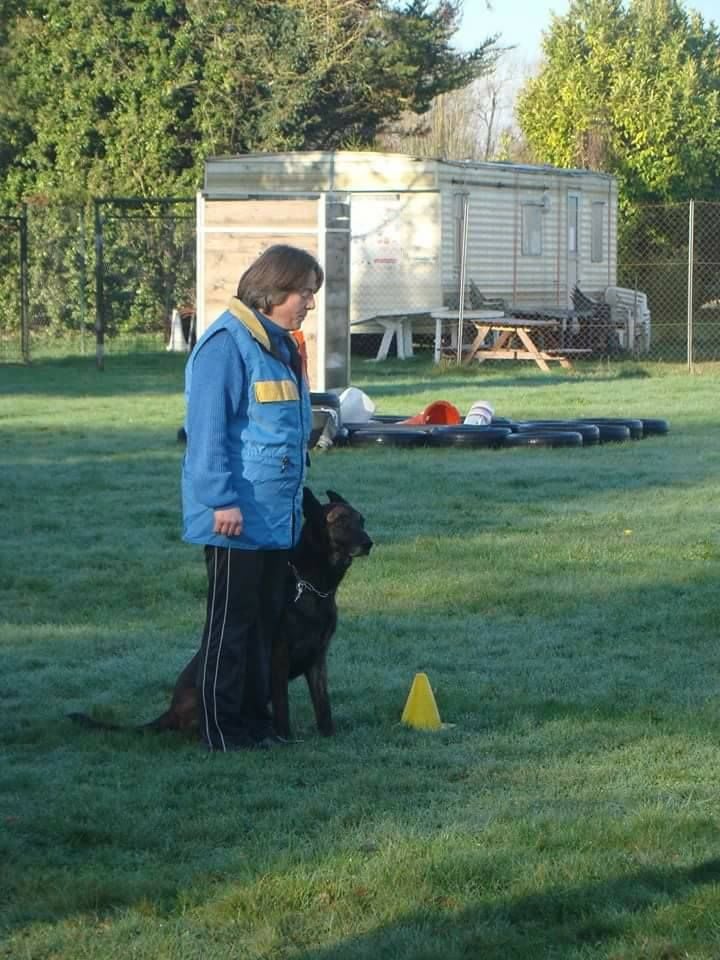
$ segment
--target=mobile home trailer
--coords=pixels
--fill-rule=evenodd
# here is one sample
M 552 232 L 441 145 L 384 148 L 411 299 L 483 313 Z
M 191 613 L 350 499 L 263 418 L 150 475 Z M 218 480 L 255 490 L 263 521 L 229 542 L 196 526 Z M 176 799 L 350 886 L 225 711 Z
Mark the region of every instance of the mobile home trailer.
M 327 282 L 305 327 L 313 388 L 322 390 L 345 386 L 348 382 L 350 330 L 371 330 L 373 318 L 404 311 L 417 313 L 457 302 L 461 273 L 486 297 L 501 297 L 512 304 L 568 305 L 575 284 L 592 295 L 616 283 L 617 191 L 614 177 L 596 172 L 506 163 L 441 161 L 387 153 L 337 151 L 255 154 L 207 159 L 204 186 L 198 200 L 197 322 L 200 333 L 224 307 L 245 267 L 270 243 L 287 242 L 310 249 L 326 267 Z

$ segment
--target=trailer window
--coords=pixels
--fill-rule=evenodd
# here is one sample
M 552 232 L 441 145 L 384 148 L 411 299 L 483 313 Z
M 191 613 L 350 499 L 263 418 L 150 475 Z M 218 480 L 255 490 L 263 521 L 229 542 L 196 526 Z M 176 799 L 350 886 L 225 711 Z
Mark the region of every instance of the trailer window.
M 592 202 L 592 219 L 591 226 L 592 230 L 591 241 L 591 261 L 596 263 L 603 262 L 605 249 L 604 238 L 605 206 L 605 202 Z
M 542 256 L 542 207 L 534 202 L 522 205 L 522 256 Z

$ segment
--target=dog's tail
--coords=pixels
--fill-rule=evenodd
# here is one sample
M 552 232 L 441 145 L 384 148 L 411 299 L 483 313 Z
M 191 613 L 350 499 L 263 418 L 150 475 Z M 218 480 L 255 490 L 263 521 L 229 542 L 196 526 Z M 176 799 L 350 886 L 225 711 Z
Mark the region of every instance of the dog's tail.
M 88 714 L 79 712 L 66 714 L 70 720 L 87 729 L 111 731 L 140 732 L 168 732 L 193 733 L 197 730 L 199 721 L 198 692 L 195 686 L 195 679 L 199 654 L 196 653 L 178 677 L 168 709 L 149 722 L 135 725 L 120 725 L 96 719 Z
M 168 731 L 181 732 L 191 732 L 197 724 L 192 723 L 192 718 L 188 718 L 179 712 L 175 706 L 171 706 L 168 710 L 154 719 L 143 724 L 133 725 L 122 725 L 96 719 L 88 714 L 80 712 L 73 712 L 66 715 L 70 720 L 86 729 L 95 730 L 121 732 L 132 732 L 141 733 L 152 732 L 159 733 Z

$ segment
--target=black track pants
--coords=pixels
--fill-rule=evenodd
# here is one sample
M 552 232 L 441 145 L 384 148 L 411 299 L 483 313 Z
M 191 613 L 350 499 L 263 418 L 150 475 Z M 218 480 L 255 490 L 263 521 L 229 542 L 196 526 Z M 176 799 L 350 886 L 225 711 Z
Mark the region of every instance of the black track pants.
M 207 611 L 200 652 L 198 687 L 201 694 L 200 709 L 200 726 L 202 737 L 211 749 L 223 751 L 234 746 L 245 746 L 266 736 L 272 729 L 267 707 L 270 696 L 270 671 L 272 643 L 284 602 L 288 552 L 283 550 L 247 550 L 206 546 L 205 555 L 208 577 Z

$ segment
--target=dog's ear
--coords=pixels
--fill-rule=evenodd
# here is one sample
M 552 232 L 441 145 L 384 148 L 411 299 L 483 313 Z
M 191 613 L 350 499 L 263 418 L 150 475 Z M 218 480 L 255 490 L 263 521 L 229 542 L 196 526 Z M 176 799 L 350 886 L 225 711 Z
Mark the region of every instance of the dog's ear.
M 303 513 L 306 519 L 311 520 L 322 512 L 322 506 L 309 487 L 305 486 L 303 489 Z
M 327 490 L 326 492 L 329 502 L 334 503 L 340 503 L 347 504 L 347 501 L 341 496 L 335 492 L 331 490 Z

